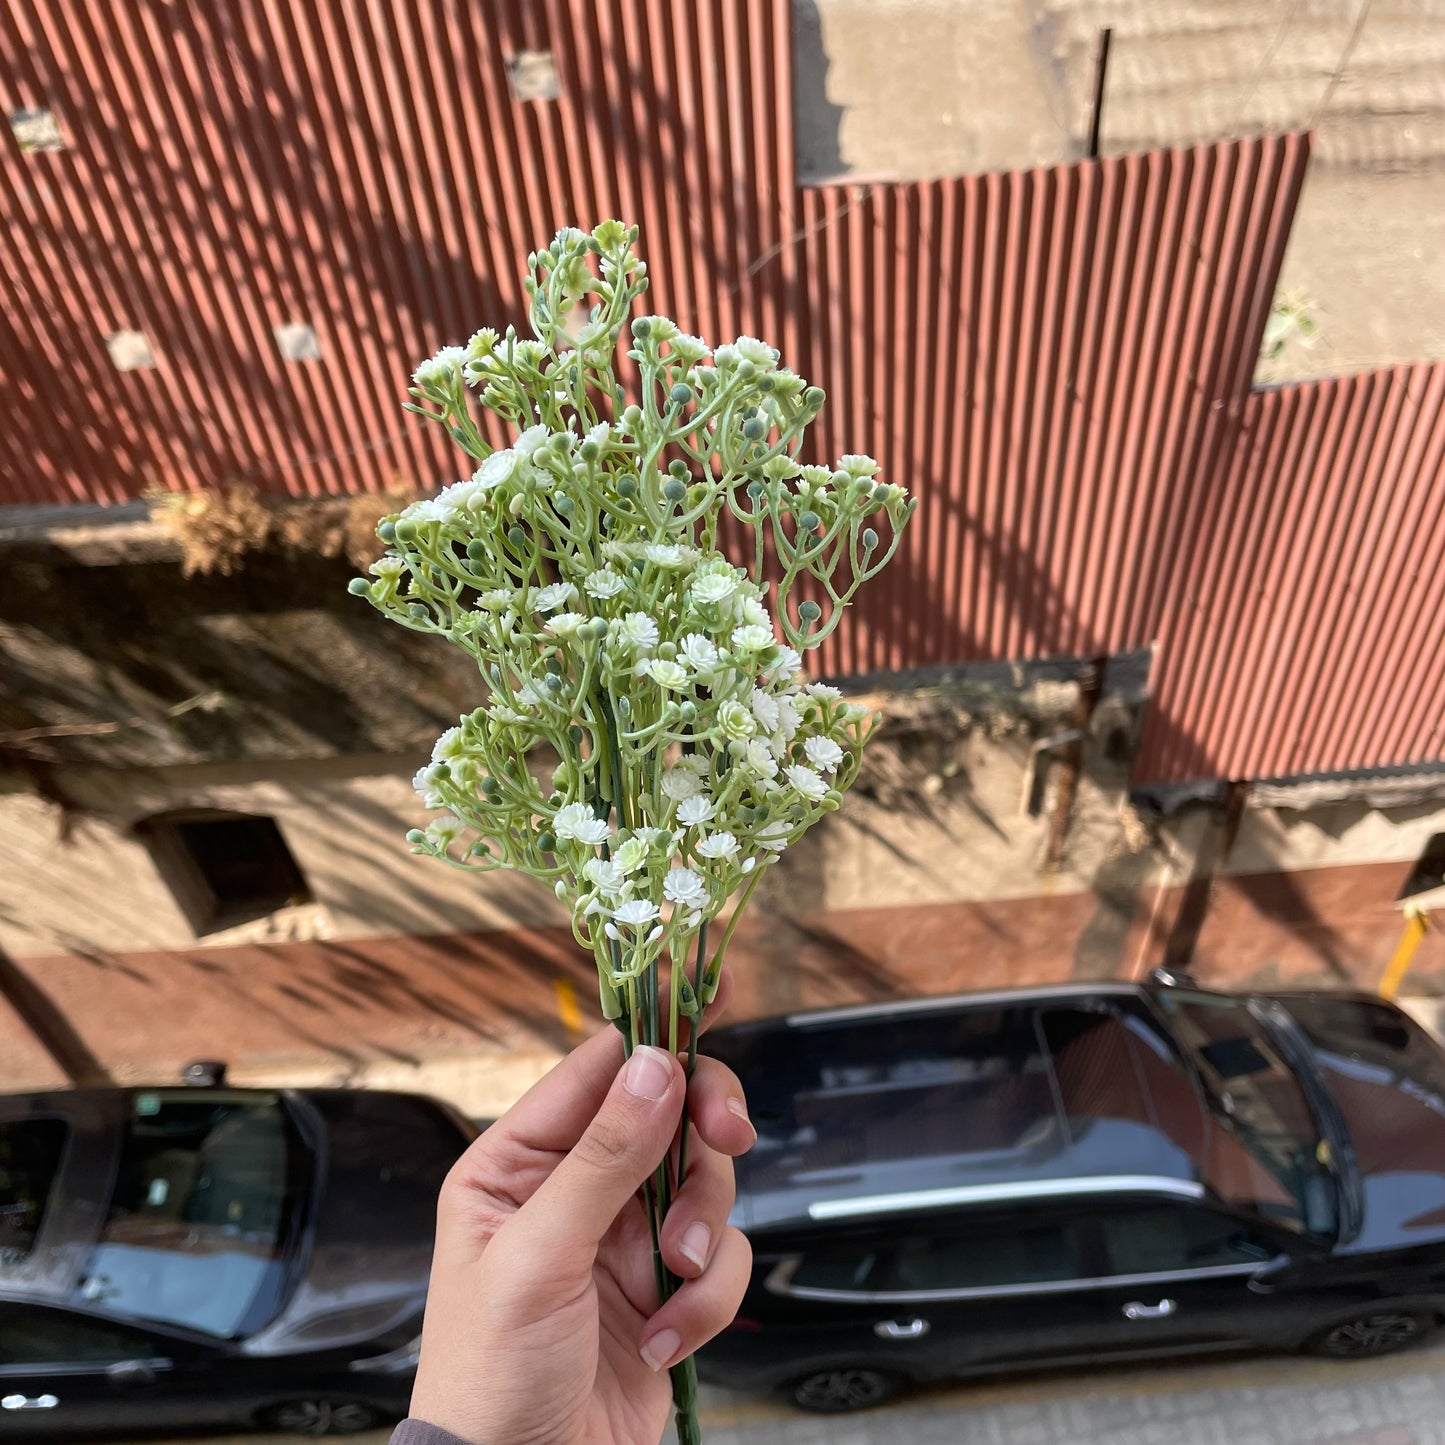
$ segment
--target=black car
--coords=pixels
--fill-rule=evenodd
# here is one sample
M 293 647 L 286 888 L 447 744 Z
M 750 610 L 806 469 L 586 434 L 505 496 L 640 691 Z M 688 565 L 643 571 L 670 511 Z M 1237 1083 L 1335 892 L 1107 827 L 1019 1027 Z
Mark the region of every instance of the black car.
M 1145 986 L 1106 983 L 835 1010 L 718 1029 L 703 1044 L 741 1075 L 760 1139 L 740 1165 L 736 1222 L 752 1240 L 756 1271 L 736 1323 L 701 1354 L 703 1377 L 735 1388 L 785 1387 L 802 1407 L 833 1412 L 877 1403 L 904 1383 L 1060 1364 L 1245 1348 L 1309 1349 L 1340 1357 L 1379 1354 L 1417 1339 L 1445 1319 L 1445 1054 L 1405 1013 L 1363 993 L 1232 996 L 1153 980 Z
M 404 1414 L 412 1381 L 441 1181 L 476 1131 L 448 1107 L 425 1097 L 357 1090 L 269 1091 L 216 1087 L 78 1090 L 0 1098 L 0 1438 L 251 1423 L 321 1434 L 357 1430 L 381 1418 Z

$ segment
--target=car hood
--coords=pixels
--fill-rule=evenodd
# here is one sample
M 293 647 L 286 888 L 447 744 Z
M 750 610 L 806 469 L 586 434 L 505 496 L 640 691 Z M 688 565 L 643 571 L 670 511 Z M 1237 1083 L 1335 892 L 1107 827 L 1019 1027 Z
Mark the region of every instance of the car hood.
M 1342 1248 L 1351 1251 L 1402 1249 L 1445 1239 L 1445 1051 L 1401 1010 L 1370 994 L 1305 994 L 1277 996 L 1307 1037 L 1323 1081 L 1344 1119 L 1360 1183 L 1361 1228 Z
M 297 1253 L 295 1283 L 279 1316 L 245 1343 L 247 1354 L 274 1354 L 334 1348 L 374 1339 L 419 1322 L 431 1259 L 437 1198 L 444 1176 L 469 1141 L 459 1121 L 434 1102 L 423 1097 L 356 1090 L 307 1091 L 291 1098 L 299 1124 L 313 1136 L 319 1159 L 313 1208 Z

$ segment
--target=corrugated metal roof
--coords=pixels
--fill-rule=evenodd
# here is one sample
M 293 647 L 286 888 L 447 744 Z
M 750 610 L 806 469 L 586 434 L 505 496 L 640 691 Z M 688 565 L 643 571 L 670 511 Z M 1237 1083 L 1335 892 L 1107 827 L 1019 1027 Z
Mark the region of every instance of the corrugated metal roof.
M 1187 550 L 1161 629 L 1150 708 L 1135 769 L 1136 782 L 1293 776 L 1434 759 L 1445 753 L 1445 361 L 1256 393 L 1249 397 L 1235 446 L 1210 482 L 1211 510 L 1229 521 L 1206 532 L 1210 544 Z
M 1250 374 L 1308 159 L 1306 137 L 1269 138 L 915 185 L 798 187 L 794 167 L 789 0 L 503 0 L 472 7 L 441 0 L 238 0 L 233 6 L 116 6 L 96 0 L 0 0 L 0 98 L 6 109 L 53 109 L 67 148 L 23 154 L 7 135 L 0 158 L 0 229 L 10 249 L 0 331 L 0 502 L 118 501 L 151 486 L 184 489 L 242 479 L 297 497 L 449 481 L 460 460 L 438 430 L 399 410 L 411 365 L 480 323 L 523 319 L 518 259 L 559 226 L 617 215 L 640 222 L 659 309 L 709 337 L 762 334 L 831 395 L 812 444 L 818 458 L 866 447 L 926 502 L 897 563 L 862 594 L 854 620 L 823 647 L 821 671 L 868 672 L 985 659 L 1091 655 L 1158 643 L 1158 708 L 1139 763 L 1143 781 L 1382 764 L 1435 757 L 1433 650 L 1440 616 L 1427 511 L 1438 517 L 1439 405 L 1432 369 L 1250 395 Z M 156 366 L 118 372 L 106 337 L 143 332 Z M 512 87 L 528 61 L 555 69 L 556 98 L 517 99 Z M 320 359 L 284 361 L 275 328 L 312 326 Z M 1381 690 L 1371 704 L 1328 690 L 1347 683 Z

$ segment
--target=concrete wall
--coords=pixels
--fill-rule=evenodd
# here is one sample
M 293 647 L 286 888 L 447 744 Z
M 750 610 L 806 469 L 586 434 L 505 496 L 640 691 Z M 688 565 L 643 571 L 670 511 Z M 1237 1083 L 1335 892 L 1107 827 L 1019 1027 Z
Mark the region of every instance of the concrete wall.
M 1085 154 L 1098 31 L 1114 28 L 1104 120 L 1104 151 L 1118 153 L 1277 130 L 1314 128 L 1314 158 L 1281 283 L 1310 302 L 1317 331 L 1310 345 L 1297 338 L 1265 373 L 1271 379 L 1317 375 L 1445 354 L 1445 271 L 1435 262 L 1445 228 L 1445 10 L 1436 0 L 1363 6 L 1336 0 L 1197 0 L 1166 4 L 1133 0 L 795 0 L 796 98 L 800 171 L 813 179 L 913 178 L 1059 163 Z

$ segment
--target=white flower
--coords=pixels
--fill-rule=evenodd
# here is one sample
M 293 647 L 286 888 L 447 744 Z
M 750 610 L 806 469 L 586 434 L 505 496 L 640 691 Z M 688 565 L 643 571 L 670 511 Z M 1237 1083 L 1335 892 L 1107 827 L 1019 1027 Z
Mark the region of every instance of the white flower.
M 739 850 L 738 842 L 734 834 L 728 831 L 721 831 L 707 835 L 696 846 L 694 851 L 700 856 L 712 859 L 729 859 L 736 855 Z
M 617 868 L 624 875 L 633 873 L 645 863 L 649 849 L 645 841 L 634 836 L 625 840 L 614 852 L 613 859 Z
M 678 822 L 686 826 L 696 826 L 711 820 L 715 814 L 715 806 L 709 798 L 700 793 L 684 799 L 678 805 L 676 815 Z
M 788 682 L 801 670 L 801 658 L 798 652 L 786 645 L 779 645 L 779 657 L 763 674 L 766 681 L 773 682 Z
M 671 339 L 671 354 L 688 364 L 695 364 L 712 354 L 707 344 L 696 336 L 680 332 Z
M 643 844 L 649 850 L 671 842 L 672 836 L 667 830 L 648 827 L 639 827 L 634 830 L 633 837 Z
M 500 613 L 512 606 L 516 598 L 514 591 L 509 588 L 496 588 L 481 594 L 478 601 L 481 608 L 493 613 Z
M 413 381 L 418 388 L 446 390 L 460 378 L 460 370 L 466 355 L 465 347 L 448 346 L 442 348 L 432 357 L 420 363 L 413 374 Z
M 767 369 L 776 365 L 780 355 L 774 348 L 755 338 L 748 336 L 739 336 L 733 344 L 740 358 L 753 362 L 757 366 Z
M 429 844 L 444 850 L 462 834 L 464 826 L 460 820 L 454 816 L 450 815 L 432 820 L 424 831 Z
M 625 882 L 624 875 L 614 862 L 593 857 L 582 868 L 583 877 L 589 881 L 600 894 L 611 897 L 620 892 Z
M 406 564 L 401 557 L 393 554 L 389 554 L 380 558 L 369 567 L 371 573 L 386 582 L 395 582 L 406 572 Z
M 782 853 L 788 845 L 788 836 L 792 830 L 793 825 L 785 821 L 778 820 L 764 825 L 754 836 L 758 845 L 776 853 Z
M 682 907 L 696 907 L 705 903 L 709 898 L 704 878 L 688 868 L 672 868 L 663 881 L 663 895 L 669 901 Z
M 871 478 L 880 470 L 879 463 L 871 457 L 863 454 L 845 454 L 838 459 L 838 469 L 854 477 Z
M 544 631 L 558 637 L 570 637 L 576 634 L 577 630 L 590 620 L 586 615 L 575 612 L 567 612 L 554 615 L 544 623 Z
M 584 580 L 584 588 L 588 594 L 597 599 L 605 600 L 616 596 L 624 590 L 626 583 L 622 576 L 606 568 L 590 572 Z
M 520 459 L 518 453 L 512 449 L 502 449 L 494 452 L 484 460 L 473 476 L 473 480 L 482 490 L 488 490 L 509 480 L 516 470 Z
M 521 458 L 528 459 L 549 441 L 552 432 L 544 425 L 536 425 L 526 430 L 519 436 L 514 449 Z
M 790 695 L 781 695 L 776 698 L 779 715 L 776 734 L 784 744 L 790 741 L 796 733 L 801 722 L 801 717 Z
M 814 736 L 806 739 L 804 746 L 805 753 L 810 762 L 823 772 L 828 773 L 834 772 L 845 756 L 843 749 L 831 739 L 821 736 Z
M 766 625 L 750 624 L 734 628 L 731 635 L 731 640 L 735 649 L 744 652 L 760 652 L 773 645 L 775 639 L 771 630 Z
M 814 699 L 825 702 L 835 701 L 841 698 L 842 694 L 840 690 L 833 686 L 821 683 L 810 683 L 805 686 L 804 691 Z
M 778 762 L 767 740 L 757 737 L 747 739 L 741 763 L 750 772 L 758 777 L 770 779 L 777 775 L 779 768 Z
M 633 927 L 646 927 L 659 917 L 660 913 L 658 906 L 650 901 L 641 899 L 632 899 L 618 905 L 612 912 L 612 919 L 616 924 Z
M 660 686 L 668 689 L 677 690 L 685 688 L 688 683 L 688 675 L 686 669 L 676 661 L 657 658 L 651 658 L 645 664 L 647 671 Z
M 822 800 L 829 788 L 826 782 L 814 769 L 801 765 L 791 765 L 783 771 L 789 782 L 798 793 L 814 801 Z
M 659 631 L 656 623 L 648 614 L 641 612 L 631 612 L 614 624 L 619 639 L 627 646 L 637 649 L 650 649 L 656 646 L 659 639 Z
M 577 596 L 577 589 L 571 582 L 563 581 L 550 584 L 538 590 L 533 599 L 534 610 L 546 612 L 556 611 Z
M 754 716 L 763 730 L 770 733 L 776 731 L 779 725 L 780 716 L 779 705 L 775 698 L 758 688 L 754 688 L 751 693 L 749 703 Z
M 734 610 L 735 621 L 748 625 L 766 627 L 771 635 L 771 618 L 766 608 L 755 595 L 745 595 L 738 600 Z
M 702 783 L 696 771 L 690 768 L 677 766 L 665 769 L 660 780 L 661 790 L 665 796 L 674 801 L 680 802 L 695 797 L 703 791 Z
M 738 701 L 730 700 L 722 705 L 717 714 L 718 722 L 728 739 L 739 740 L 746 739 L 754 735 L 757 730 L 756 723 L 750 710 Z
M 694 580 L 689 590 L 692 600 L 699 605 L 712 605 L 724 602 L 738 589 L 738 579 L 736 574 L 709 573 Z
M 444 800 L 436 788 L 437 781 L 433 769 L 433 765 L 427 765 L 419 769 L 412 780 L 414 789 L 427 809 L 436 809 L 444 806 Z
M 675 544 L 649 543 L 644 546 L 642 553 L 645 559 L 664 569 L 681 568 L 696 560 L 698 554 L 693 548 Z
M 436 498 L 427 498 L 412 503 L 402 511 L 401 518 L 416 522 L 443 522 L 451 520 L 453 514 L 451 507 L 441 505 Z
M 595 816 L 591 808 L 585 803 L 578 802 L 566 805 L 559 809 L 553 820 L 553 830 L 558 839 L 570 839 L 588 846 L 594 846 L 605 842 L 611 834 L 606 822 Z
M 606 422 L 601 422 L 588 430 L 583 442 L 589 442 L 601 447 L 607 442 L 611 434 L 611 426 Z
M 710 639 L 699 633 L 690 633 L 683 637 L 679 645 L 680 656 L 704 681 L 714 673 L 718 665 L 718 655 L 717 648 Z
M 701 777 L 709 771 L 709 764 L 703 756 L 697 753 L 688 753 L 680 756 L 673 766 L 677 768 L 694 772 Z
M 457 760 L 466 756 L 466 750 L 462 740 L 462 730 L 460 726 L 455 726 L 446 730 L 438 737 L 432 752 L 432 763 Z

